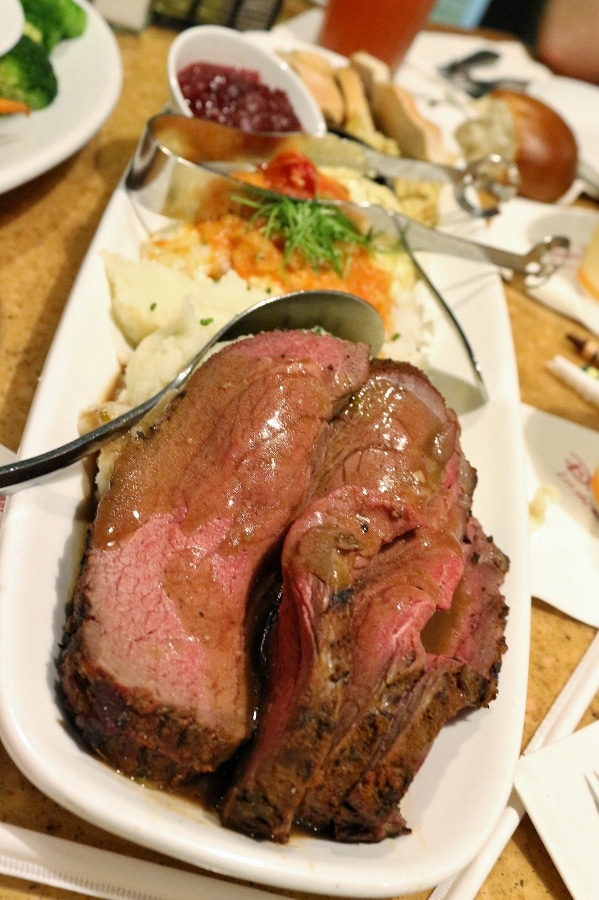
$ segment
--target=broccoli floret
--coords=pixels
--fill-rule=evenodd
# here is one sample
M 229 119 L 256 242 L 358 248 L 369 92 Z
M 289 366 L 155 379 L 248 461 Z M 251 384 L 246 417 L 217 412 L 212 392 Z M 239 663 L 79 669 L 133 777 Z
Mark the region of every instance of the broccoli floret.
M 56 4 L 60 12 L 63 28 L 63 39 L 72 39 L 81 36 L 85 31 L 87 20 L 87 15 L 84 9 L 74 2 L 74 0 L 55 0 Z
M 61 40 L 79 37 L 85 30 L 87 18 L 86 11 L 72 0 L 21 0 L 25 18 L 24 33 L 34 41 L 43 45 L 49 55 Z
M 43 47 L 24 34 L 17 44 L 7 53 L 0 57 L 0 96 L 27 104 L 32 109 L 42 109 L 49 105 L 57 95 L 58 89 L 57 79 L 54 70 L 47 54 Z

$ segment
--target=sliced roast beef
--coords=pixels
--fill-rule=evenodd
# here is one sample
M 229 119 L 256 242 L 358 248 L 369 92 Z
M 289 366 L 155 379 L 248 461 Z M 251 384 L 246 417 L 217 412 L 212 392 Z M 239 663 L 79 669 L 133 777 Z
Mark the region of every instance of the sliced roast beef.
M 254 695 L 248 660 L 255 611 L 249 601 L 257 578 L 306 500 L 319 439 L 336 406 L 364 383 L 368 373 L 368 348 L 324 336 L 294 332 L 273 332 L 232 345 L 211 358 L 191 379 L 185 390 L 149 428 L 141 427 L 117 460 L 109 489 L 99 504 L 68 619 L 59 664 L 59 676 L 66 707 L 88 744 L 123 773 L 149 779 L 159 785 L 175 785 L 221 764 L 251 732 Z
M 460 451 L 458 422 L 423 373 L 406 364 L 374 362 L 369 380 L 323 434 L 322 458 L 314 480 L 313 501 L 291 527 L 282 549 L 283 593 L 278 620 L 269 645 L 268 697 L 260 716 L 256 741 L 221 809 L 224 823 L 253 835 L 287 841 L 294 820 L 299 819 L 316 828 L 329 825 L 338 806 L 366 768 L 411 685 L 427 668 L 427 656 L 419 634 L 438 608 L 448 608 L 464 569 L 463 540 L 476 476 Z

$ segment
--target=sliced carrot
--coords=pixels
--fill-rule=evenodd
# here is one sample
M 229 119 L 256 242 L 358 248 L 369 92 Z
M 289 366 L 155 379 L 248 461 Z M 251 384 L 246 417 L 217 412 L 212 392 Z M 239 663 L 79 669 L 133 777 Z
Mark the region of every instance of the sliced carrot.
M 28 115 L 30 112 L 30 108 L 24 103 L 0 97 L 0 115 L 5 115 L 21 113 Z

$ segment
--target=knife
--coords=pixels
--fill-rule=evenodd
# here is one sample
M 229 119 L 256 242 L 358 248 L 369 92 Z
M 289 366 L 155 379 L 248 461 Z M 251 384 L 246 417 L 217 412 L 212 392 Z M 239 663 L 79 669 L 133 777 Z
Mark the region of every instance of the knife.
M 463 72 L 468 74 L 471 69 L 478 66 L 487 66 L 499 60 L 500 54 L 496 51 L 489 48 L 484 48 L 475 51 L 464 57 L 460 57 L 437 67 L 437 69 L 442 76 L 450 80 L 457 75 Z

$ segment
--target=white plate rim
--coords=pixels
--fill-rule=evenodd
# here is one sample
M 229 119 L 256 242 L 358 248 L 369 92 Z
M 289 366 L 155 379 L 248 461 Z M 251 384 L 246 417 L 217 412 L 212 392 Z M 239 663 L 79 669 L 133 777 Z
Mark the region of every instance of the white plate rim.
M 45 109 L 32 112 L 29 116 L 6 117 L 0 124 L 0 194 L 20 186 L 58 165 L 82 147 L 102 126 L 114 108 L 120 95 L 123 75 L 120 53 L 114 34 L 98 11 L 86 0 L 75 0 L 87 13 L 86 31 L 80 37 L 61 42 L 52 54 L 52 62 L 58 78 L 59 92 L 53 103 Z
M 18 0 L 3 0 L 3 11 L 2 9 L 3 23 L 2 33 L 0 36 L 0 56 L 5 54 L 17 43 L 21 36 L 23 30 L 24 20 L 24 16 L 22 7 Z

